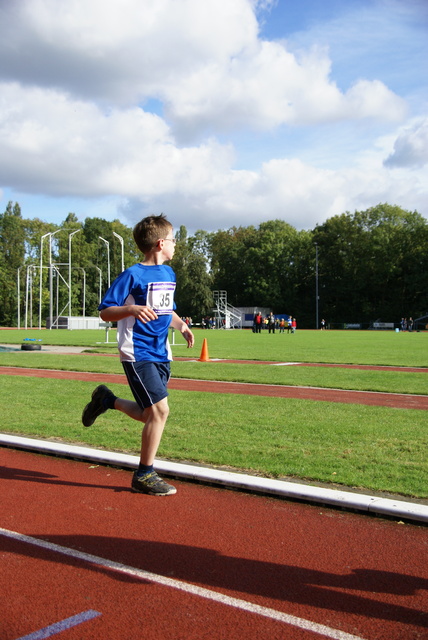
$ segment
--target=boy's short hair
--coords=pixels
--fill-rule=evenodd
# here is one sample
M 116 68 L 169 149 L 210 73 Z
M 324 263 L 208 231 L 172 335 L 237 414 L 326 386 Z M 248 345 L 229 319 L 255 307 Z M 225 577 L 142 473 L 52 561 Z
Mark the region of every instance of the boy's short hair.
M 165 238 L 168 233 L 172 231 L 173 227 L 164 214 L 156 215 L 149 216 L 140 221 L 133 229 L 133 236 L 136 244 L 140 251 L 145 254 L 155 247 L 159 239 Z

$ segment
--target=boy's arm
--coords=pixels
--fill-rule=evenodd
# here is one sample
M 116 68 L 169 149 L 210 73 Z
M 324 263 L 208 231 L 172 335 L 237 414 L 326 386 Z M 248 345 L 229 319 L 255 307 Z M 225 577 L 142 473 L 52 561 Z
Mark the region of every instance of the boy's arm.
M 187 325 L 178 315 L 175 311 L 172 312 L 172 318 L 170 326 L 180 331 L 186 341 L 189 349 L 194 346 L 194 336 L 192 332 Z
M 103 321 L 110 322 L 116 322 L 127 317 L 132 316 L 144 323 L 157 319 L 157 314 L 150 307 L 139 305 L 127 305 L 123 306 L 112 306 L 101 310 L 100 315 Z

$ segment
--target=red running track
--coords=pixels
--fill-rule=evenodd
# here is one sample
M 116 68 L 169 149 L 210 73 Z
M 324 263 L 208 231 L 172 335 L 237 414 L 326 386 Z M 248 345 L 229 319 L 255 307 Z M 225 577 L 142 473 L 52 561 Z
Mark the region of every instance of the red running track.
M 2 567 L 0 617 L 1 640 L 36 639 L 36 632 L 52 625 L 53 635 L 69 640 L 131 640 L 143 638 L 181 640 L 221 639 L 244 640 L 305 640 L 322 638 L 380 640 L 419 640 L 428 638 L 428 589 L 427 534 L 426 527 L 401 524 L 338 511 L 176 481 L 177 495 L 161 498 L 133 494 L 129 489 L 131 474 L 127 471 L 8 449 L 1 449 L 0 485 L 1 489 L 0 536 Z M 74 627 L 57 634 L 61 621 L 78 620 Z M 39 547 L 43 540 L 52 546 Z
M 179 390 L 219 393 L 226 393 L 302 399 L 354 404 L 359 404 L 397 408 L 428 410 L 428 396 L 391 393 L 383 393 L 295 386 L 255 384 L 172 378 L 169 383 L 169 388 Z M 126 377 L 122 374 L 106 374 L 40 369 L 29 369 L 1 366 L 0 375 L 14 375 L 30 377 L 68 379 L 87 381 L 93 381 L 94 385 L 105 383 L 126 384 Z

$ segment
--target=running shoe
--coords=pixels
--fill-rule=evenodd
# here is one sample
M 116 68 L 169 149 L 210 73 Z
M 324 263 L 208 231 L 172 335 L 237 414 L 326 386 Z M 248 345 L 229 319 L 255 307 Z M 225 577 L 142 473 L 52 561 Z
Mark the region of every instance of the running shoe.
M 152 472 L 139 477 L 135 471 L 132 480 L 132 490 L 136 492 L 152 495 L 162 496 L 171 495 L 176 493 L 176 488 L 173 486 L 168 484 L 162 479 L 158 475 L 155 471 Z
M 104 385 L 100 385 L 93 391 L 91 400 L 85 407 L 82 414 L 82 422 L 85 427 L 91 426 L 95 421 L 97 417 L 107 411 L 105 400 L 110 396 L 114 398 L 114 394 Z

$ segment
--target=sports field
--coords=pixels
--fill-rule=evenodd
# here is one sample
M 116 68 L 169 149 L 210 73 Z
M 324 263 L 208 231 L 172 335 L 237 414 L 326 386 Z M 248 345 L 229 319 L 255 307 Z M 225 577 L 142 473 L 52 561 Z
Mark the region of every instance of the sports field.
M 428 499 L 427 428 L 427 411 L 282 398 L 170 390 L 171 413 L 159 452 L 159 457 L 240 469 L 259 474 L 381 491 L 424 499 Z M 428 333 L 298 331 L 294 334 L 254 334 L 250 331 L 196 331 L 196 345 L 192 353 L 179 343 L 173 346 L 174 357 L 191 359 L 173 361 L 173 377 L 312 387 L 421 395 L 428 394 Z M 0 404 L 4 432 L 56 439 L 134 453 L 139 451 L 139 426 L 117 412 L 109 412 L 100 418 L 90 430 L 82 427 L 79 416 L 93 389 L 93 382 L 3 376 Z M 5 330 L 0 332 L 0 344 L 16 345 L 16 350 L 0 352 L 0 366 L 29 367 L 100 373 L 122 373 L 114 344 L 105 344 L 105 331 L 29 331 Z M 50 344 L 86 347 L 87 353 L 76 355 L 49 353 L 43 348 Z M 20 351 L 22 339 L 42 336 L 42 351 Z M 198 362 L 203 338 L 207 339 L 210 362 Z M 127 385 L 117 384 L 111 386 L 117 395 L 130 397 Z M 109 340 L 114 342 L 115 332 L 110 331 Z M 181 343 L 180 335 L 174 335 L 174 342 Z M 351 368 L 342 365 L 359 365 Z

